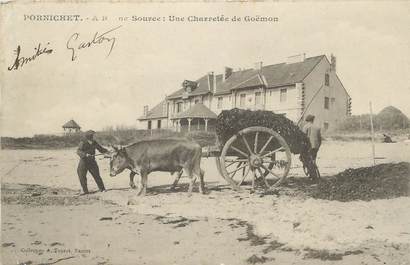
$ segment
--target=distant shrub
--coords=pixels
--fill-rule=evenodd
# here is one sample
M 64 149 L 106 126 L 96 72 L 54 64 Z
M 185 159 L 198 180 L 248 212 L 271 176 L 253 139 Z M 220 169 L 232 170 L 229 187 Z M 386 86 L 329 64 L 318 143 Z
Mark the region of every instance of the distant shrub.
M 375 131 L 392 131 L 402 129 L 406 129 L 410 128 L 410 122 L 409 118 L 398 109 L 394 107 L 390 106 L 385 108 L 380 112 L 376 115 L 373 116 L 373 123 Z M 353 132 L 362 131 L 368 131 L 371 129 L 370 118 L 370 114 L 364 114 L 362 115 L 355 115 L 348 117 L 337 126 L 337 131 Z
M 128 128 L 105 130 L 96 133 L 95 138 L 99 143 L 106 146 L 111 144 L 118 145 L 124 145 L 143 140 L 152 139 L 174 137 L 184 137 L 196 141 L 202 146 L 215 144 L 216 138 L 215 134 L 210 132 L 204 132 L 198 131 L 186 133 L 182 133 L 164 129 L 156 130 L 140 130 Z M 55 149 L 76 147 L 83 138 L 83 133 L 74 133 L 76 134 L 59 135 L 36 135 L 33 137 L 13 138 L 9 137 L 1 137 L 1 149 Z
M 375 123 L 377 127 L 381 130 L 385 130 L 387 129 L 394 130 L 401 129 L 410 128 L 410 122 L 409 118 L 398 109 L 392 106 L 391 106 L 384 108 L 375 118 Z
M 370 130 L 370 115 L 366 114 L 362 115 L 355 115 L 348 117 L 338 124 L 337 130 L 342 131 L 350 131 L 348 132 L 355 131 Z
M 197 142 L 202 146 L 212 146 L 216 144 L 216 142 L 217 136 L 215 132 L 197 131 L 192 131 L 194 132 L 190 132 L 185 135 L 188 139 L 191 139 Z

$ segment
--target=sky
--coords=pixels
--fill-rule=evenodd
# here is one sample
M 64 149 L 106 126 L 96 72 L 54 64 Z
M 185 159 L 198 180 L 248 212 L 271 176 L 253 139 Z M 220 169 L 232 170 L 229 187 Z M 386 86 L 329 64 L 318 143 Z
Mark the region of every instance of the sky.
M 408 1 L 388 2 L 340 2 L 333 3 L 315 2 L 213 3 L 199 3 L 79 4 L 17 4 L 3 5 L 1 18 L 4 26 L 1 33 L 1 72 L 1 136 L 31 136 L 35 134 L 62 133 L 61 125 L 73 118 L 84 130 L 90 129 L 99 130 L 109 126 L 138 126 L 137 118 L 142 114 L 144 104 L 152 108 L 166 96 L 180 88 L 183 80 L 194 80 L 211 71 L 221 74 L 225 66 L 240 68 L 253 68 L 255 62 L 263 61 L 264 65 L 284 62 L 288 56 L 305 53 L 307 57 L 334 54 L 337 59 L 337 74 L 353 100 L 353 114 L 369 113 L 369 100 L 375 113 L 391 104 L 410 116 L 410 5 Z M 279 17 L 279 22 L 196 23 L 190 22 L 144 22 L 120 21 L 118 17 L 144 16 L 167 17 L 171 15 L 183 17 L 192 16 L 253 16 Z M 108 35 L 116 38 L 112 53 L 107 56 L 111 44 L 106 43 L 78 51 L 76 60 L 71 62 L 71 50 L 66 49 L 66 43 L 74 33 L 78 33 L 78 40 L 91 40 L 95 32 L 101 33 L 119 26 L 121 27 Z M 53 49 L 51 54 L 42 55 L 17 70 L 8 71 L 16 56 L 14 52 L 19 44 L 23 56 L 30 56 L 39 43 Z M 24 14 L 82 14 L 83 22 L 62 22 L 24 21 Z M 107 21 L 90 21 L 85 19 L 95 17 L 107 16 Z

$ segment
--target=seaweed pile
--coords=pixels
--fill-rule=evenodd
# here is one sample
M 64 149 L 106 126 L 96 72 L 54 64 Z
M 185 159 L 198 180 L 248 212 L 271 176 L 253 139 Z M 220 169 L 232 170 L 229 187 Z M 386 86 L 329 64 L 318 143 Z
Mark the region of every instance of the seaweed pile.
M 274 113 L 270 111 L 265 111 L 259 110 L 255 111 L 245 110 L 234 108 L 235 109 L 222 111 L 217 118 L 216 130 L 221 146 L 231 137 L 241 130 L 253 126 L 260 126 L 272 129 L 283 137 L 289 146 L 292 153 L 297 154 L 307 153 L 310 148 L 310 144 L 309 140 L 303 132 L 290 120 L 282 115 Z
M 382 164 L 371 167 L 365 167 L 354 169 L 348 169 L 334 176 L 321 180 L 318 185 L 316 190 L 312 191 L 312 197 L 319 199 L 334 200 L 345 202 L 356 200 L 362 200 L 367 201 L 375 199 L 388 199 L 403 196 L 410 196 L 410 163 L 404 162 L 399 163 L 390 163 Z

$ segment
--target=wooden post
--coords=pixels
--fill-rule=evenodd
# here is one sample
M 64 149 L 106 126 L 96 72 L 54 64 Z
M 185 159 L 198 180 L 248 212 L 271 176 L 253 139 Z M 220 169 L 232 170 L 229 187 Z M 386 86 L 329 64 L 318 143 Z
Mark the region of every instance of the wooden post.
M 370 114 L 370 121 L 371 131 L 372 147 L 372 154 L 374 167 L 376 165 L 375 158 L 375 150 L 374 135 L 373 118 L 372 108 L 372 104 L 373 103 L 369 102 Z
M 208 119 L 205 119 L 205 131 L 207 131 L 208 125 Z
M 192 131 L 191 130 L 191 123 L 192 119 L 190 118 L 188 118 L 188 132 Z

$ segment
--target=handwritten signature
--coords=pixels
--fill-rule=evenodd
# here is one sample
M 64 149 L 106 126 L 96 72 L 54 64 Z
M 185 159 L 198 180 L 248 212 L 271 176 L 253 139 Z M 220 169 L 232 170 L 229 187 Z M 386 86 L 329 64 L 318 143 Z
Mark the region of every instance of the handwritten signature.
M 72 61 L 76 60 L 77 56 L 77 51 L 83 49 L 89 48 L 106 43 L 111 44 L 108 52 L 107 57 L 110 55 L 114 47 L 116 41 L 116 37 L 109 37 L 108 34 L 122 27 L 121 25 L 117 27 L 100 34 L 96 31 L 91 41 L 78 42 L 80 35 L 79 33 L 75 33 L 71 35 L 66 44 L 67 49 L 71 50 L 71 61 Z
M 17 70 L 22 67 L 24 65 L 34 61 L 41 55 L 46 54 L 51 54 L 53 51 L 53 49 L 49 49 L 48 47 L 42 47 L 40 42 L 37 47 L 33 49 L 35 50 L 35 54 L 32 55 L 28 57 L 25 57 L 20 55 L 21 51 L 21 47 L 22 46 L 18 45 L 15 51 L 16 55 L 14 62 L 11 66 L 7 68 L 9 70 L 7 71 Z M 48 42 L 46 46 L 50 44 Z

